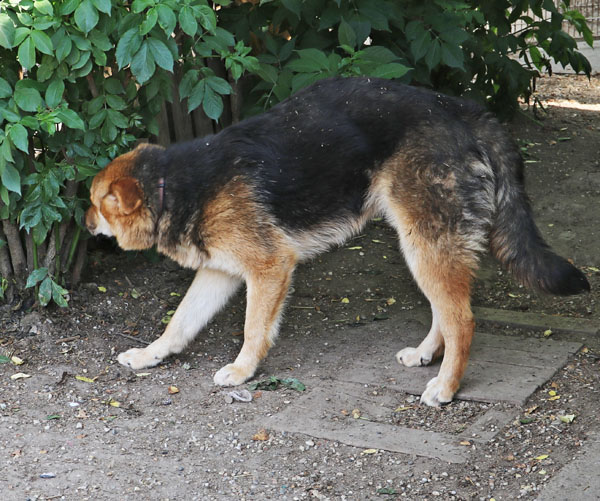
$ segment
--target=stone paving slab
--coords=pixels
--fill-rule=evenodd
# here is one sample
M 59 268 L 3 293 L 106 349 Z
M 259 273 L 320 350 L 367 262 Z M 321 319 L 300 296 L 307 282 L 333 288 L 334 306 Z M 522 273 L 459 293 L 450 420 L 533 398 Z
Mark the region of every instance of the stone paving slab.
M 396 363 L 394 353 L 403 346 L 418 344 L 426 332 L 425 328 L 416 322 L 396 326 L 402 333 L 393 332 L 390 325 L 369 324 L 346 331 L 344 341 L 322 357 L 319 363 L 335 368 L 333 377 L 314 380 L 305 394 L 283 411 L 269 418 L 268 428 L 330 440 L 366 449 L 380 449 L 438 459 L 452 463 L 461 463 L 466 460 L 467 450 L 459 442 L 466 438 L 480 442 L 487 442 L 514 417 L 508 412 L 492 409 L 478 418 L 460 435 L 428 431 L 403 427 L 386 422 L 402 397 L 395 392 L 421 394 L 429 379 L 437 374 L 439 363 L 430 367 L 406 368 Z M 523 405 L 528 397 L 556 373 L 580 347 L 581 343 L 495 335 L 477 332 L 473 344 L 470 363 L 457 399 L 486 402 L 502 402 Z M 360 408 L 365 419 L 340 419 L 340 409 L 350 410 Z M 375 341 L 366 348 L 351 341 L 356 336 L 368 336 Z M 385 392 L 374 397 L 372 391 L 383 387 Z
M 282 431 L 305 434 L 312 437 L 335 441 L 365 449 L 378 449 L 439 459 L 451 463 L 462 463 L 466 461 L 467 451 L 465 447 L 459 445 L 460 440 L 456 435 L 413 429 L 375 421 L 377 414 L 385 410 L 390 414 L 394 407 L 383 407 L 370 399 L 363 385 L 343 383 L 322 382 L 322 386 L 314 388 L 280 413 L 270 417 L 265 424 L 267 428 Z M 360 408 L 363 419 L 339 419 L 341 409 L 353 409 Z
M 600 441 L 596 440 L 589 441 L 584 446 L 583 452 L 575 459 L 561 469 L 546 485 L 537 500 L 544 501 L 595 501 L 600 499 L 600 476 L 597 475 L 600 470 Z
M 562 367 L 566 364 L 569 357 L 581 348 L 581 343 L 542 339 L 493 335 L 477 332 L 474 337 L 469 364 L 456 398 L 466 400 L 485 402 L 504 402 L 517 405 L 523 405 L 529 396 L 548 380 Z M 409 368 L 399 365 L 395 360 L 394 355 L 402 346 L 417 346 L 425 333 L 412 329 L 400 336 L 381 335 L 370 351 L 351 358 L 344 370 L 339 371 L 338 379 L 350 382 L 373 384 L 383 384 L 392 380 L 397 389 L 413 394 L 420 395 L 424 390 L 427 382 L 439 372 L 439 362 L 430 366 Z
M 514 311 L 480 307 L 474 307 L 473 309 L 478 325 L 489 323 L 520 328 L 545 330 L 549 329 L 555 332 L 575 333 L 579 334 L 594 335 L 600 334 L 600 325 L 596 322 L 584 318 L 563 317 L 538 313 L 528 312 L 518 312 Z

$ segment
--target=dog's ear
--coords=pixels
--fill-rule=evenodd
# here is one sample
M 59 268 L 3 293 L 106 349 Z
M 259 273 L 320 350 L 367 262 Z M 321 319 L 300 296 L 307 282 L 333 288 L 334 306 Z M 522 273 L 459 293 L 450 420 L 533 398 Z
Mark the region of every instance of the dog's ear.
M 115 211 L 123 215 L 128 215 L 134 212 L 142 203 L 142 193 L 137 180 L 131 177 L 122 177 L 110 184 L 109 196 L 114 197 Z

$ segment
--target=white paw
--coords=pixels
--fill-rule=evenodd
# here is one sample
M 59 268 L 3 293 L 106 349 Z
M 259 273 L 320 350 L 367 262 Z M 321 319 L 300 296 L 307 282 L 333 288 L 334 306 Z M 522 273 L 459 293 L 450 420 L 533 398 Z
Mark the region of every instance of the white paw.
M 234 386 L 242 384 L 254 374 L 254 370 L 249 369 L 245 367 L 234 364 L 229 364 L 218 370 L 214 377 L 214 383 L 221 386 Z
M 425 392 L 421 395 L 420 402 L 423 404 L 435 407 L 439 407 L 452 401 L 454 394 L 454 392 L 449 389 L 448 385 L 443 383 L 438 377 L 433 377 L 427 384 Z
M 158 365 L 162 360 L 162 358 L 155 356 L 147 349 L 133 348 L 118 355 L 117 359 L 119 363 L 134 370 L 137 370 Z
M 407 347 L 397 352 L 396 356 L 397 362 L 404 365 L 407 367 L 413 367 L 427 365 L 432 362 L 432 356 L 429 354 L 422 354 L 417 348 Z

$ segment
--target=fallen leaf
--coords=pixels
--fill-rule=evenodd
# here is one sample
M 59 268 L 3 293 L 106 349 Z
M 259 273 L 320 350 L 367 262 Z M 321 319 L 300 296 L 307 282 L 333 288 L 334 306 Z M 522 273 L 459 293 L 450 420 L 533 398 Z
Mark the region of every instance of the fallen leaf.
M 107 292 L 107 288 L 103 286 L 98 286 L 98 290 L 103 293 L 106 293 Z
M 145 372 L 141 373 L 136 373 L 136 376 L 139 377 L 146 377 L 151 375 L 152 374 L 148 372 Z
M 550 329 L 546 329 L 548 330 L 545 330 L 543 334 L 546 338 L 552 335 L 553 333 L 554 332 Z
M 388 299 L 387 299 L 386 303 L 391 306 L 392 305 L 396 303 L 396 301 L 393 297 Z
M 569 415 L 559 415 L 558 417 L 562 422 L 567 423 L 572 423 L 576 416 L 577 415 L 571 414 L 567 414 Z
M 264 429 L 262 429 L 252 436 L 252 440 L 255 441 L 265 441 L 269 439 L 269 435 L 267 431 Z
M 17 380 L 19 379 L 30 378 L 31 376 L 31 375 L 24 373 L 17 373 L 9 377 L 13 380 Z
M 0 364 L 7 363 L 8 363 L 12 360 L 8 357 L 3 355 L 0 355 Z
M 395 409 L 394 412 L 400 412 L 412 409 L 412 407 L 410 406 L 400 406 Z
M 361 250 L 362 248 L 362 246 L 356 246 L 352 247 L 348 247 L 347 250 Z
M 541 455 L 540 455 L 534 458 L 535 459 L 540 461 L 543 460 L 547 459 L 550 456 L 547 454 L 543 454 Z
M 138 299 L 140 297 L 140 293 L 135 289 L 132 289 L 131 292 L 131 297 L 135 299 Z
M 347 304 L 351 301 L 346 297 L 345 297 L 341 299 L 341 303 L 346 304 Z
M 356 419 L 360 418 L 361 414 L 361 411 L 358 409 L 353 409 L 352 411 L 352 415 L 354 419 Z
M 57 420 L 61 418 L 61 416 L 56 414 L 54 414 L 46 416 L 46 420 Z
M 282 379 L 275 376 L 270 376 L 269 378 L 264 380 L 252 383 L 249 385 L 249 389 L 252 391 L 259 389 L 269 391 L 273 391 L 279 388 L 280 384 L 294 390 L 299 391 L 305 391 L 306 388 L 304 384 L 295 378 L 286 378 Z
M 556 391 L 552 390 L 550 390 L 549 392 L 548 390 L 548 395 L 553 396 L 557 395 Z
M 83 376 L 76 375 L 75 378 L 76 379 L 83 382 L 90 383 L 94 383 L 97 378 L 90 378 Z
M 376 239 L 372 239 L 372 242 L 375 243 L 379 244 L 383 244 L 386 242 Z
M 561 396 L 559 395 L 555 395 L 548 398 L 548 401 L 555 401 L 561 398 Z
M 361 455 L 367 455 L 376 454 L 378 451 L 378 449 L 374 449 L 372 448 L 370 449 L 366 449 L 361 452 Z
M 458 444 L 465 446 L 470 446 L 471 444 L 471 442 L 467 440 L 463 440 L 465 441 L 462 441 Z
M 119 408 L 121 405 L 122 404 L 118 401 L 112 399 L 110 400 L 109 400 L 108 404 L 111 406 Z
M 171 394 L 175 394 L 179 393 L 180 390 L 175 386 L 174 385 L 170 385 L 168 388 L 168 393 Z
M 24 361 L 20 358 L 16 356 L 12 356 L 11 358 L 11 362 L 15 365 L 19 366 L 24 364 Z
M 175 292 L 171 292 L 170 295 L 172 297 L 179 297 L 182 295 L 179 293 Z

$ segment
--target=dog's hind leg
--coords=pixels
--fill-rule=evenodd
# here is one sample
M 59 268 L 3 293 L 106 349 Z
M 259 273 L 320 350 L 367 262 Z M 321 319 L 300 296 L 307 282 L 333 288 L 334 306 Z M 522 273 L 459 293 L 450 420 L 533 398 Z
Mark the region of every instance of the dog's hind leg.
M 280 320 L 284 304 L 289 288 L 295 264 L 295 258 L 280 257 L 264 266 L 255 265 L 253 271 L 246 277 L 247 293 L 247 301 L 244 331 L 244 343 L 241 350 L 234 363 L 226 365 L 215 374 L 214 381 L 217 385 L 232 386 L 241 384 L 253 376 L 260 362 L 266 355 L 278 333 Z
M 420 344 L 417 348 L 407 347 L 397 352 L 396 357 L 398 362 L 408 367 L 412 367 L 428 365 L 434 360 L 443 354 L 444 348 L 444 342 L 439 319 L 439 314 L 432 306 L 432 326 L 427 336 Z
M 118 361 L 122 364 L 136 370 L 157 365 L 168 355 L 181 352 L 185 347 L 226 303 L 238 288 L 241 283 L 241 279 L 217 270 L 200 268 L 197 273 L 191 285 L 170 321 L 163 335 L 144 349 L 134 348 L 118 355 Z
M 450 402 L 458 389 L 468 361 L 470 347 L 474 331 L 474 322 L 470 304 L 470 288 L 472 276 L 472 265 L 469 253 L 462 252 L 458 236 L 444 236 L 436 242 L 423 238 L 414 231 L 401 237 L 402 246 L 411 270 L 419 286 L 431 304 L 433 315 L 432 327 L 428 335 L 418 348 L 406 348 L 398 353 L 397 359 L 406 365 L 421 365 L 430 361 L 437 355 L 443 353 L 443 359 L 438 376 L 430 380 L 420 402 L 433 406 Z

